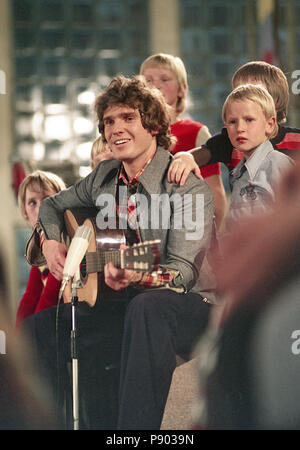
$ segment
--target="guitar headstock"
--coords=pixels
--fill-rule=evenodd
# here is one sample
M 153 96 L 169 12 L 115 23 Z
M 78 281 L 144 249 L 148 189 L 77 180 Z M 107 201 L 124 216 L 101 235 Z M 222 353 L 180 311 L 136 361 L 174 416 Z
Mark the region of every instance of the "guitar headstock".
M 139 271 L 146 272 L 157 270 L 160 259 L 159 246 L 160 240 L 155 240 L 153 241 L 148 241 L 136 244 L 129 248 L 120 250 L 121 252 L 121 268 Z

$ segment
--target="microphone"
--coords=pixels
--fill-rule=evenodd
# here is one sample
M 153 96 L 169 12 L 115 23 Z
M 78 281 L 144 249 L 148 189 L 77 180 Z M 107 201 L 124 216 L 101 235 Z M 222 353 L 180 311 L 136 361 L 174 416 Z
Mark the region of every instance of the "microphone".
M 91 228 L 85 225 L 83 225 L 78 227 L 69 247 L 64 266 L 63 273 L 63 278 L 59 296 L 60 298 L 67 283 L 70 279 L 74 277 L 75 273 L 79 266 L 87 250 L 92 234 Z
M 63 280 L 69 281 L 74 275 L 76 270 L 80 264 L 88 247 L 91 238 L 92 232 L 89 226 L 83 225 L 78 227 L 69 247 L 64 267 L 63 274 Z

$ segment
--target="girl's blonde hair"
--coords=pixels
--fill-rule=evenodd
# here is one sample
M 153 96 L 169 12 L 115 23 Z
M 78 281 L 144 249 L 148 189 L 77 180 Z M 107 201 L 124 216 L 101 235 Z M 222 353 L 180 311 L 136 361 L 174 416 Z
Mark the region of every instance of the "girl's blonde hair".
M 232 85 L 233 89 L 242 84 L 249 83 L 253 80 L 264 85 L 272 97 L 275 105 L 277 122 L 280 124 L 286 122 L 287 111 L 289 99 L 289 86 L 286 77 L 281 69 L 264 61 L 253 61 L 245 64 L 238 69 L 234 74 L 232 78 Z
M 239 86 L 232 91 L 228 96 L 225 101 L 222 110 L 222 118 L 224 123 L 226 123 L 226 115 L 228 107 L 232 102 L 236 101 L 240 101 L 249 100 L 259 105 L 261 108 L 265 117 L 268 121 L 271 117 L 276 117 L 276 111 L 274 101 L 272 97 L 264 86 L 249 84 L 245 84 Z M 272 132 L 268 137 L 268 139 L 275 137 L 278 133 L 278 125 L 276 121 L 274 128 Z
M 176 112 L 179 114 L 183 113 L 186 107 L 186 97 L 188 85 L 187 80 L 187 73 L 183 61 L 178 57 L 169 54 L 159 53 L 150 56 L 141 64 L 140 69 L 140 75 L 144 75 L 145 69 L 152 67 L 163 67 L 168 69 L 172 71 L 175 75 L 177 79 L 179 87 L 184 93 L 182 97 L 177 99 Z
M 103 141 L 102 137 L 100 136 L 93 142 L 91 152 L 91 156 L 90 161 L 91 159 L 90 166 L 91 164 L 91 169 L 94 169 L 96 166 L 94 159 L 98 154 L 105 151 L 106 149 L 106 145 Z
M 53 191 L 57 193 L 66 188 L 65 184 L 61 178 L 54 173 L 38 170 L 37 170 L 27 176 L 22 182 L 19 189 L 18 196 L 18 203 L 23 217 L 28 220 L 25 208 L 25 204 L 26 192 L 27 188 L 32 188 L 35 192 L 49 191 Z

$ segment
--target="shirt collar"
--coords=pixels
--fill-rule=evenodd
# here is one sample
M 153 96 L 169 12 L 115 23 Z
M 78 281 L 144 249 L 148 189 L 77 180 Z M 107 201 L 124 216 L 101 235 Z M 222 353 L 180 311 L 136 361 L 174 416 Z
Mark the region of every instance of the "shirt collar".
M 262 162 L 267 156 L 270 152 L 275 151 L 270 141 L 265 141 L 265 142 L 258 146 L 256 150 L 254 152 L 245 163 L 245 165 L 251 178 L 254 178 L 261 165 Z
M 248 172 L 251 179 L 254 178 L 262 162 L 270 152 L 275 151 L 272 145 L 269 140 L 267 140 L 258 146 L 251 156 L 246 160 L 244 156 L 242 159 L 232 172 L 232 177 L 235 179 L 239 179 L 244 172 L 246 167 Z
M 135 176 L 129 179 L 128 178 L 124 168 L 124 166 L 122 163 L 120 170 L 119 179 L 120 179 L 127 185 L 135 185 L 139 183 L 139 178 L 145 170 L 152 160 L 156 152 L 156 148 L 154 152 L 146 162 L 144 166 L 140 169 L 138 171 L 135 175 Z
M 158 146 L 152 160 L 145 166 L 143 171 L 139 176 L 138 181 L 148 193 L 155 194 L 159 194 L 161 191 L 161 186 L 164 179 L 166 179 L 166 172 L 168 169 L 169 165 L 174 158 L 170 152 L 162 147 Z M 112 160 L 107 160 L 98 165 L 94 172 L 95 172 L 94 177 L 99 173 L 100 179 L 100 187 L 106 186 L 106 190 L 108 179 L 115 178 L 116 184 L 119 182 L 122 164 L 119 160 L 111 159 Z M 128 183 L 127 176 L 126 178 L 126 183 Z

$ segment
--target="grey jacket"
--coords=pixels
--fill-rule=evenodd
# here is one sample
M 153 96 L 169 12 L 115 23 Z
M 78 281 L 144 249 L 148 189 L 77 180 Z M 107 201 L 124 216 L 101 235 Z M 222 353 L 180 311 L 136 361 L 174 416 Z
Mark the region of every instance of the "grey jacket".
M 167 172 L 173 157 L 168 151 L 158 147 L 155 156 L 139 178 L 138 195 L 140 203 L 139 226 L 141 241 L 160 239 L 161 265 L 177 271 L 178 275 L 173 281 L 173 288 L 179 289 L 183 292 L 193 291 L 207 298 L 209 302 L 215 303 L 214 280 L 207 258 L 207 253 L 210 248 L 214 223 L 214 207 L 212 194 L 206 183 L 191 174 L 184 186 L 167 182 Z M 97 207 L 99 211 L 96 224 L 102 222 L 102 216 L 107 215 L 109 208 L 112 213 L 114 207 L 108 208 L 109 200 L 115 201 L 119 171 L 121 164 L 119 160 L 108 160 L 102 162 L 86 177 L 68 189 L 44 200 L 40 208 L 38 223 L 44 231 L 47 239 L 60 240 L 64 227 L 64 221 L 63 214 L 66 209 Z M 27 259 L 31 265 L 40 265 L 42 260 L 36 228 L 27 248 Z

